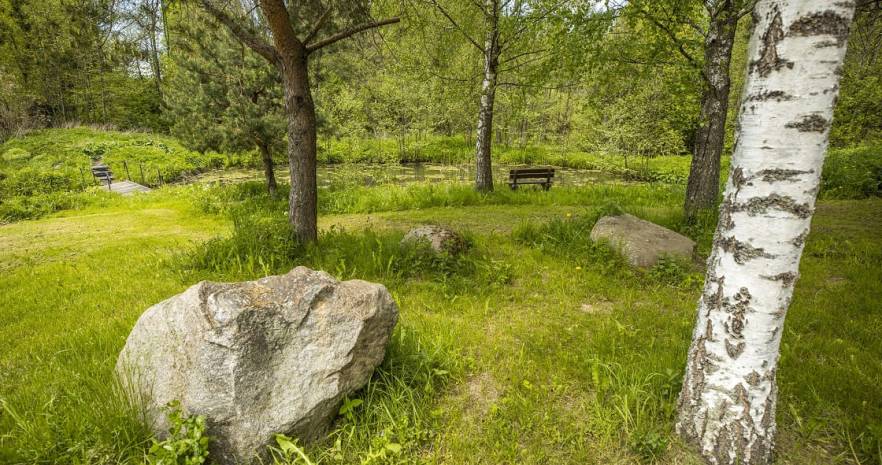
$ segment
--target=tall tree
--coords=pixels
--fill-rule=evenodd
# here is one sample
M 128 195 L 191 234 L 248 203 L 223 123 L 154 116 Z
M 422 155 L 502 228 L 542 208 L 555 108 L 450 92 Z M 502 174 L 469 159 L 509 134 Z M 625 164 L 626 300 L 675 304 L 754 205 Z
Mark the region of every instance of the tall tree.
M 702 84 L 699 124 L 694 140 L 684 208 L 687 217 L 692 218 L 700 211 L 715 207 L 719 190 L 721 157 L 725 140 L 730 88 L 730 65 L 739 20 L 751 11 L 756 0 L 718 0 L 658 1 L 637 0 L 629 6 L 651 24 L 671 43 L 688 64 L 700 73 Z M 703 50 L 703 59 L 697 58 L 694 48 Z
M 259 0 L 258 4 L 262 13 L 262 19 L 251 13 L 243 17 L 234 17 L 224 8 L 211 0 L 199 0 L 203 8 L 225 26 L 242 42 L 275 66 L 280 74 L 284 88 L 287 123 L 288 153 L 291 187 L 289 199 L 289 217 L 295 237 L 304 242 L 314 241 L 317 237 L 316 121 L 316 114 L 310 86 L 308 61 L 310 54 L 360 32 L 400 21 L 397 17 L 354 25 L 319 40 L 319 35 L 334 12 L 331 7 L 321 11 L 307 3 L 290 2 L 293 14 L 286 7 L 284 0 Z M 260 33 L 263 19 L 271 32 L 272 46 Z M 344 20 L 351 14 L 351 2 L 343 2 L 348 8 L 341 11 Z
M 696 133 L 684 205 L 684 210 L 688 218 L 694 217 L 700 210 L 706 210 L 715 206 L 720 186 L 721 157 L 725 139 L 730 87 L 731 87 L 730 66 L 737 28 L 739 20 L 752 10 L 755 0 L 703 0 L 709 19 L 707 29 L 694 25 L 704 40 L 704 62 L 702 70 L 704 89 L 702 94 L 699 127 Z
M 493 130 L 494 108 L 497 90 L 500 85 L 499 77 L 502 64 L 508 71 L 535 61 L 549 51 L 538 42 L 525 39 L 542 27 L 542 22 L 570 2 L 563 0 L 553 2 L 521 0 L 487 0 L 475 1 L 464 7 L 460 6 L 456 11 L 436 0 L 430 0 L 438 12 L 473 46 L 481 53 L 483 65 L 475 152 L 476 168 L 475 186 L 478 191 L 486 192 L 493 190 L 491 155 Z M 473 31 L 470 23 L 474 17 L 480 18 L 480 25 Z
M 740 129 L 713 245 L 679 401 L 678 432 L 713 464 L 770 464 L 776 432 L 775 413 L 777 400 L 776 373 L 783 323 L 798 275 L 799 264 L 814 209 L 833 111 L 839 88 L 839 68 L 843 62 L 850 24 L 855 7 L 853 2 L 830 2 L 823 0 L 760 0 L 756 6 L 749 48 L 750 63 L 740 114 Z

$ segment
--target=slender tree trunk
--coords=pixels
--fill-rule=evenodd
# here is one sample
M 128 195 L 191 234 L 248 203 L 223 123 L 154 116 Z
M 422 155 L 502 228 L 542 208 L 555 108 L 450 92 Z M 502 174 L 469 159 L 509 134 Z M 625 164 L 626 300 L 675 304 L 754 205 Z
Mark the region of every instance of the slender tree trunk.
M 311 242 L 317 239 L 317 189 L 316 170 L 317 146 L 316 121 L 315 108 L 309 85 L 306 49 L 300 46 L 288 53 L 281 51 L 281 72 L 284 84 L 286 112 L 288 117 L 287 129 L 289 166 L 291 181 L 291 187 L 289 201 L 289 218 L 296 237 L 305 242 Z
M 730 88 L 730 63 L 739 15 L 735 0 L 724 0 L 718 8 L 716 17 L 710 24 L 705 42 L 705 62 L 703 72 L 705 87 L 702 97 L 700 123 L 696 136 L 688 181 L 684 208 L 687 218 L 693 219 L 699 211 L 714 208 L 719 191 L 721 155 L 724 143 Z
M 704 290 L 698 306 L 698 313 L 680 398 L 677 431 L 712 464 L 766 464 L 771 463 L 776 430 L 775 415 L 777 398 L 776 371 L 784 320 L 798 275 L 798 266 L 814 209 L 839 80 L 854 3 L 819 0 L 759 0 L 754 15 L 755 27 L 749 46 L 750 65 L 743 98 L 735 151 L 710 258 Z
M 281 74 L 284 90 L 287 124 L 288 155 L 291 186 L 289 197 L 289 218 L 295 238 L 303 242 L 314 242 L 317 238 L 317 188 L 316 173 L 317 141 L 315 108 L 310 88 L 308 72 L 308 51 L 303 43 L 298 39 L 291 26 L 289 17 L 283 1 L 260 0 L 260 5 L 271 29 L 276 57 L 275 63 Z
M 161 4 L 158 0 L 156 3 L 150 3 L 148 9 L 150 16 L 150 29 L 149 33 L 150 49 L 153 72 L 154 84 L 161 103 L 164 103 L 162 88 L 162 76 L 161 63 L 159 55 L 159 43 L 158 39 L 159 29 L 159 22 L 163 19 L 158 15 L 162 15 L 162 8 Z
M 483 192 L 488 192 L 493 190 L 491 155 L 494 104 L 497 84 L 497 74 L 499 53 L 498 6 L 498 0 L 485 0 L 485 8 L 490 12 L 489 23 L 484 48 L 484 73 L 480 103 L 476 143 L 476 190 Z
M 275 199 L 277 195 L 277 184 L 274 173 L 274 162 L 267 143 L 263 141 L 258 141 L 257 145 L 261 156 L 268 192 L 271 198 Z

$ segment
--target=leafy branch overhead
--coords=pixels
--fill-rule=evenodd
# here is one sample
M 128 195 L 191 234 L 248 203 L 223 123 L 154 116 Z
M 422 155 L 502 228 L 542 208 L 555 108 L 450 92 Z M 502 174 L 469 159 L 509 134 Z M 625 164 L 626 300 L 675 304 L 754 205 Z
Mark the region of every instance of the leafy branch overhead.
M 331 34 L 323 38 L 319 38 L 320 33 L 334 12 L 331 8 L 326 9 L 315 19 L 307 33 L 301 39 L 296 34 L 290 18 L 286 20 L 288 13 L 282 0 L 259 0 L 259 4 L 267 13 L 267 22 L 276 24 L 279 29 L 274 29 L 274 33 L 282 36 L 285 40 L 297 44 L 302 47 L 309 53 L 316 51 L 359 33 L 368 30 L 400 22 L 400 17 L 394 17 L 358 24 Z M 228 28 L 241 41 L 257 53 L 273 63 L 279 61 L 278 50 L 256 31 L 257 27 L 252 10 L 236 18 L 213 0 L 199 0 L 201 6 L 219 22 Z M 289 23 L 286 27 L 284 22 Z

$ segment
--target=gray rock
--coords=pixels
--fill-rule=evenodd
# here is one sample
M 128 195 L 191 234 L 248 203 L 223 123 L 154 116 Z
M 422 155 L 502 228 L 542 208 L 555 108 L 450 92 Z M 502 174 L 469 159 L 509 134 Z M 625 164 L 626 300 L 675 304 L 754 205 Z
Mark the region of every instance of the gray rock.
M 590 237 L 593 241 L 606 239 L 623 254 L 631 265 L 638 267 L 650 267 L 656 264 L 661 257 L 666 255 L 688 259 L 692 259 L 696 243 L 689 238 L 663 227 L 628 214 L 624 214 L 616 216 L 607 216 L 598 220 L 591 232 Z
M 399 311 L 388 291 L 381 285 L 356 280 L 339 282 L 326 273 L 298 267 L 287 274 L 241 283 L 200 282 L 178 295 L 150 307 L 136 323 L 117 362 L 117 372 L 130 393 L 143 403 L 154 433 L 164 438 L 169 427 L 164 405 L 177 400 L 186 413 L 206 416 L 212 462 L 220 465 L 251 462 L 264 454 L 275 433 L 285 433 L 308 441 L 322 434 L 336 415 L 342 398 L 364 386 L 384 357 Z
M 467 248 L 467 244 L 464 238 L 459 233 L 443 227 L 434 225 L 423 225 L 410 230 L 401 241 L 401 245 L 410 245 L 420 243 L 426 243 L 435 253 L 446 253 L 454 255 L 464 252 Z

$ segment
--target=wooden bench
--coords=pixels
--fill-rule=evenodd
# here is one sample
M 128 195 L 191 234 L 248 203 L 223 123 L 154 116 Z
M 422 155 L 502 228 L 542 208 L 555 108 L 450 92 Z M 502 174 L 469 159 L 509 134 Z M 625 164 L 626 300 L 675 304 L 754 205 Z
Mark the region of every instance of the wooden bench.
M 530 184 L 541 185 L 545 191 L 550 190 L 555 174 L 554 168 L 542 167 L 540 168 L 525 168 L 511 169 L 509 173 L 509 186 L 512 190 L 516 190 L 521 185 L 526 185 Z

